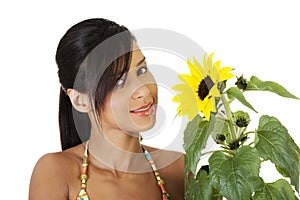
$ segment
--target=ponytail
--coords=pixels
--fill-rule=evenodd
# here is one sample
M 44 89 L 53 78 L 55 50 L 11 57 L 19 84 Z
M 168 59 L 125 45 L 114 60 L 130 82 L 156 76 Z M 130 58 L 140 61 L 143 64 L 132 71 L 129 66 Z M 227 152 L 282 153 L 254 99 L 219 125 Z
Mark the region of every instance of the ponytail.
M 91 124 L 87 114 L 79 112 L 75 109 L 73 107 L 69 98 L 61 86 L 60 90 L 59 107 L 59 121 L 60 135 L 62 150 L 64 150 L 82 143 L 89 139 L 90 133 Z M 76 122 L 76 127 L 75 125 Z

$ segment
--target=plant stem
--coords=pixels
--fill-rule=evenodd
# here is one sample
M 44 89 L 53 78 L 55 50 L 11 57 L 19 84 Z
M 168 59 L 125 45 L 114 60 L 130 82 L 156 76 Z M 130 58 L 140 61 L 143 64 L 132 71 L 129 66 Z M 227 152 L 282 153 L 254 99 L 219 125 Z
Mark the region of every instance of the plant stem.
M 223 149 L 221 150 L 215 150 L 206 152 L 201 155 L 202 156 L 209 154 L 211 154 L 215 152 L 223 152 L 233 155 L 235 154 L 235 152 L 231 150 Z
M 258 132 L 254 131 L 250 131 L 244 134 L 247 134 L 245 135 L 252 134 L 256 134 Z
M 233 126 L 233 121 L 231 112 L 230 105 L 226 97 L 224 97 L 226 96 L 222 94 L 221 97 L 222 102 L 223 102 L 227 118 L 228 122 L 229 120 L 229 125 L 231 136 L 232 142 L 236 141 L 237 137 L 236 139 L 236 136 L 235 130 Z

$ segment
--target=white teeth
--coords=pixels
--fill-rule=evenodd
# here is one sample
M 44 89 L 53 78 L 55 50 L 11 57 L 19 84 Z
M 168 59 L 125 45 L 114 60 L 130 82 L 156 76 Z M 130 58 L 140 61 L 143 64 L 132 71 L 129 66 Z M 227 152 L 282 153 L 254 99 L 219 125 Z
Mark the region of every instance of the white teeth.
M 151 103 L 148 107 L 136 110 L 133 111 L 135 112 L 142 112 L 148 110 L 151 106 L 152 105 Z

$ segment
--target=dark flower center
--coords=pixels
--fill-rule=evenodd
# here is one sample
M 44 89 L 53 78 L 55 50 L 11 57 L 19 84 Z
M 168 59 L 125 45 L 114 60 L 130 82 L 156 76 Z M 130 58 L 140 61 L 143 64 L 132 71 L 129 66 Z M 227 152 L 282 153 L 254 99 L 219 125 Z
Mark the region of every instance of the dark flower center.
M 213 81 L 212 80 L 209 76 L 206 76 L 201 82 L 198 87 L 198 92 L 197 90 L 198 96 L 202 101 L 203 101 L 207 95 L 208 95 L 210 90 L 214 85 Z

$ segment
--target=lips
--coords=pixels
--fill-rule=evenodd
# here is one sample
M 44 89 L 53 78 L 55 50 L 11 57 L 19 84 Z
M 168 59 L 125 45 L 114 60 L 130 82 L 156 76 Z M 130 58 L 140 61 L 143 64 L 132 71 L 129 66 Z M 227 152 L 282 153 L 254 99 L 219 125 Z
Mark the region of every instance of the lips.
M 154 107 L 152 102 L 147 104 L 146 104 L 134 110 L 130 111 L 130 113 L 141 116 L 148 116 L 152 114 L 154 110 Z

